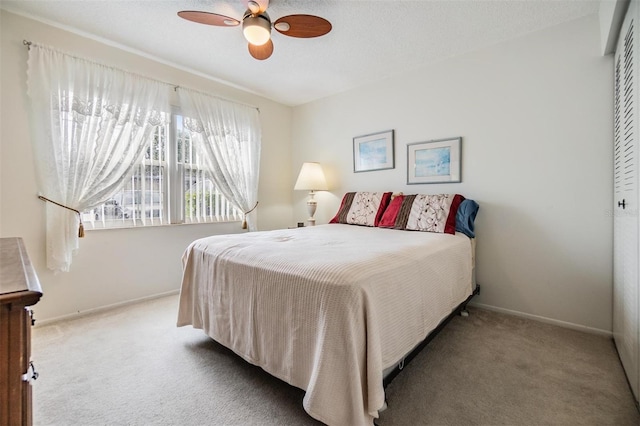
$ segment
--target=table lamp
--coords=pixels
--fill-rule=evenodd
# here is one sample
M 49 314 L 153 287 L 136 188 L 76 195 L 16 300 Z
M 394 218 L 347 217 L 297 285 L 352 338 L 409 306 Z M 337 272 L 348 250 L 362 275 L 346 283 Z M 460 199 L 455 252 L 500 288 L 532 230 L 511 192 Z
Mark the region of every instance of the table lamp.
M 309 215 L 308 222 L 309 226 L 315 226 L 315 221 L 314 216 L 317 206 L 317 202 L 314 197 L 315 195 L 314 191 L 323 190 L 328 190 L 328 188 L 324 174 L 319 163 L 315 162 L 305 162 L 303 164 L 294 187 L 294 190 L 309 190 L 309 199 L 307 202 L 307 208 Z

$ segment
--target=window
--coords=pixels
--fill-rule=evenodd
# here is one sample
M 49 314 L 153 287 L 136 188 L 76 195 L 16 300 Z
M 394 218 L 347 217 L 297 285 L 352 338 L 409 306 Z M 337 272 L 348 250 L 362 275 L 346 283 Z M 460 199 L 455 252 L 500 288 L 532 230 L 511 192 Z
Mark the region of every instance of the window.
M 173 114 L 171 124 L 166 126 L 158 126 L 147 144 L 144 157 L 127 183 L 119 192 L 100 206 L 82 213 L 82 219 L 86 229 L 94 229 L 161 225 L 173 223 L 200 223 L 242 220 L 242 215 L 215 187 L 211 174 L 198 154 L 196 148 L 197 139 L 192 139 L 188 130 L 185 126 L 185 118 L 178 114 Z
M 175 119 L 177 143 L 177 158 L 178 174 L 182 177 L 181 181 L 182 185 L 181 191 L 184 196 L 183 223 L 190 223 L 240 220 L 241 216 L 239 211 L 232 206 L 223 195 L 218 192 L 214 185 L 211 173 L 206 167 L 197 152 L 196 147 L 197 140 L 192 139 L 189 132 L 185 127 L 185 118 L 176 114 Z

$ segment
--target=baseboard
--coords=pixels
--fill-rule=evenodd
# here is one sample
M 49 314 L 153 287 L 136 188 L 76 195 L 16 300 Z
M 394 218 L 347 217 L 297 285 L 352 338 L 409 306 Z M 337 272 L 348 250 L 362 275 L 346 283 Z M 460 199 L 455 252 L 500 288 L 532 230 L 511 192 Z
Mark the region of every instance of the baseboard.
M 472 302 L 468 305 L 477 307 L 481 309 L 507 314 L 515 316 L 529 319 L 562 327 L 567 328 L 611 338 L 614 336 L 611 331 L 594 328 L 572 323 L 540 316 L 507 309 L 484 304 Z
M 180 289 L 170 291 L 166 292 L 129 300 L 86 310 L 53 318 L 44 320 L 37 320 L 35 326 L 36 327 L 48 325 L 62 321 L 77 318 L 110 310 L 116 308 L 138 303 L 152 300 L 167 296 L 178 294 Z
M 522 312 L 474 302 L 470 302 L 469 306 L 529 319 L 562 327 L 599 335 L 612 338 L 613 336 L 611 331 L 594 328 L 541 316 L 525 313 Z M 151 300 L 167 296 L 178 294 L 180 290 L 176 289 L 171 291 L 120 302 L 75 313 L 44 320 L 38 320 L 35 326 L 42 326 L 66 320 L 102 312 L 116 308 Z

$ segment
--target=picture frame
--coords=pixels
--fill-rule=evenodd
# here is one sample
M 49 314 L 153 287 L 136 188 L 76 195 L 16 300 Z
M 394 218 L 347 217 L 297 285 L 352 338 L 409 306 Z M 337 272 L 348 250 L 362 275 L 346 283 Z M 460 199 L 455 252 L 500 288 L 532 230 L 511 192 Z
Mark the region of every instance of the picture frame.
M 394 129 L 381 132 L 361 136 L 353 137 L 353 153 L 354 173 L 380 170 L 391 169 L 395 168 L 394 137 Z
M 407 144 L 407 184 L 455 183 L 461 182 L 461 137 L 448 138 Z

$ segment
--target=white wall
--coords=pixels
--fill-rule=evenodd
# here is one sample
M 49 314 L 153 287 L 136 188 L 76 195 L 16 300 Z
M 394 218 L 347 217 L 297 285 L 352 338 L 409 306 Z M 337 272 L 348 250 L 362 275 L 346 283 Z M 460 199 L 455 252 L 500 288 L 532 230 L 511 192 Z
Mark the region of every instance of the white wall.
M 43 320 L 179 289 L 181 252 L 190 241 L 204 235 L 237 231 L 235 224 L 195 225 L 123 230 L 88 231 L 69 273 L 51 274 L 44 266 L 44 205 L 37 198 L 26 112 L 26 49 L 21 42 L 25 38 L 150 76 L 260 107 L 263 130 L 259 219 L 260 229 L 276 229 L 306 219 L 305 192 L 290 191 L 302 161 L 321 161 L 333 191 L 319 194 L 318 224 L 331 219 L 344 192 L 355 190 L 388 190 L 409 193 L 459 192 L 481 203 L 478 221 L 478 279 L 482 286 L 481 304 L 606 331 L 611 330 L 612 254 L 612 123 L 612 57 L 600 57 L 599 22 L 595 15 L 428 67 L 292 109 L 224 85 L 1 10 L 0 141 L 0 237 L 22 236 L 38 272 L 45 294 L 36 313 Z M 457 184 L 406 186 L 406 143 L 452 136 L 463 136 L 463 183 Z M 396 130 L 396 168 L 392 170 L 353 174 L 351 137 L 388 129 Z
M 422 193 L 456 192 L 477 200 L 481 206 L 477 222 L 477 278 L 483 289 L 477 303 L 607 332 L 611 330 L 612 306 L 612 101 L 613 69 L 612 58 L 600 56 L 599 22 L 597 14 L 427 67 L 294 108 L 292 174 L 296 174 L 303 161 L 319 161 L 323 165 L 332 191 L 319 194 L 318 223 L 327 222 L 335 213 L 345 191 L 370 190 Z M 462 136 L 462 184 L 406 185 L 406 143 Z M 389 129 L 396 130 L 396 169 L 353 174 L 352 137 Z M 306 194 L 295 191 L 294 220 L 304 220 Z
M 259 107 L 263 134 L 259 195 L 258 224 L 261 229 L 281 228 L 292 224 L 290 160 L 291 108 L 116 48 L 0 10 L 1 27 L 0 194 L 0 237 L 22 236 L 42 284 L 44 295 L 36 310 L 37 318 L 45 320 L 179 289 L 181 274 L 180 257 L 187 244 L 197 238 L 218 233 L 239 232 L 240 224 L 187 225 L 138 229 L 88 231 L 69 273 L 54 274 L 45 268 L 44 203 L 35 198 L 37 193 L 26 110 L 26 69 L 27 51 L 22 39 L 49 45 L 62 50 L 164 81 L 180 85 Z

